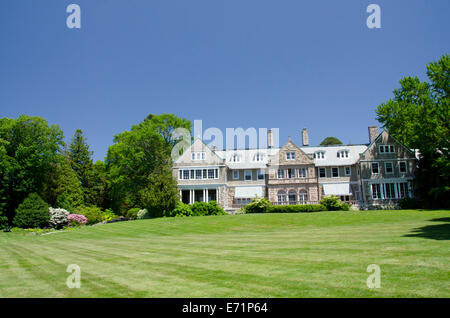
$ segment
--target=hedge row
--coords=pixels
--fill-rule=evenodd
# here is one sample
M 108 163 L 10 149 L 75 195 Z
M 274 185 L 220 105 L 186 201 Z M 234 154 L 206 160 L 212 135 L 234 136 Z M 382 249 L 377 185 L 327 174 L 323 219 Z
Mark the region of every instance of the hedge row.
M 269 207 L 268 212 L 269 213 L 290 213 L 309 212 L 314 212 L 325 211 L 327 210 L 325 206 L 321 204 L 306 204 L 302 205 L 273 205 Z

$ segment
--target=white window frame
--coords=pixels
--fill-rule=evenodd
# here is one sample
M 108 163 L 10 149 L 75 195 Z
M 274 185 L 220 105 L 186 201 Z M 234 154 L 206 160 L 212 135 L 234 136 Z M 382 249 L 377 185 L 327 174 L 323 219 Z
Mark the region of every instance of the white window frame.
M 408 173 L 408 166 L 406 161 L 399 161 L 398 166 L 398 170 L 400 174 Z M 405 171 L 401 171 L 401 166 L 402 162 L 405 166 Z
M 245 170 L 244 173 L 244 181 L 248 181 L 253 181 L 252 176 L 252 170 Z M 247 177 L 248 172 L 250 172 L 250 179 L 248 180 Z
M 324 167 L 319 167 L 318 170 L 318 174 L 319 178 L 323 178 L 327 178 L 327 169 Z M 324 169 L 325 175 L 322 177 L 321 177 L 320 172 L 321 169 Z
M 314 153 L 314 159 L 318 159 L 321 160 L 325 159 L 325 152 L 323 151 L 318 151 Z
M 382 154 L 391 154 L 395 153 L 395 146 L 392 144 L 380 144 L 379 146 L 378 144 L 379 153 Z
M 371 174 L 374 175 L 378 175 L 380 174 L 380 170 L 379 163 L 377 162 L 371 162 L 370 164 Z M 373 172 L 373 165 L 376 164 L 377 166 L 377 168 L 378 172 L 376 173 Z
M 344 175 L 347 176 L 351 176 L 351 167 L 349 166 L 345 166 L 344 169 Z M 348 172 L 347 174 L 347 170 L 348 168 Z
M 277 179 L 284 179 L 285 177 L 285 173 L 284 169 L 278 169 L 277 172 Z M 280 172 L 281 170 L 281 175 L 282 175 L 280 178 Z
M 331 177 L 334 178 L 339 178 L 340 176 L 340 174 L 339 167 L 331 167 Z M 337 176 L 334 176 L 333 173 L 333 169 L 337 169 Z
M 238 180 L 240 177 L 240 171 L 238 170 L 232 170 L 232 179 L 234 180 Z M 237 174 L 237 178 L 236 176 L 235 174 Z
M 394 174 L 394 166 L 393 162 L 384 162 L 384 170 L 385 174 L 389 174 L 390 175 Z M 387 169 L 387 165 L 390 164 L 391 166 L 391 172 L 388 172 Z
M 257 180 L 265 180 L 265 172 L 263 170 L 259 169 L 257 172 Z M 262 178 L 259 177 L 262 176 Z
M 298 168 L 298 178 L 306 178 L 307 176 L 307 169 L 305 168 Z M 303 175 L 299 172 L 301 171 L 304 171 Z

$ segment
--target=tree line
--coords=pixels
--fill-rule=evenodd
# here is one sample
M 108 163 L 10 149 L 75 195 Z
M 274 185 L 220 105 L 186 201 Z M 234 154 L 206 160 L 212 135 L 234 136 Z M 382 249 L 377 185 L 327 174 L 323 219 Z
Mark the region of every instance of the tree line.
M 0 118 L 0 228 L 12 223 L 18 206 L 31 194 L 38 194 L 49 206 L 75 209 L 85 206 L 96 206 L 105 209 L 111 209 L 118 214 L 124 215 L 130 208 L 147 208 L 151 216 L 156 217 L 174 209 L 178 201 L 178 193 L 175 180 L 172 175 L 171 149 L 179 140 L 171 138 L 173 129 L 180 127 L 191 130 L 190 121 L 172 114 L 148 115 L 142 122 L 115 136 L 104 161 L 93 162 L 87 139 L 80 128 L 76 131 L 69 144 L 65 144 L 63 132 L 58 125 L 51 125 L 43 118 L 23 115 L 16 119 Z

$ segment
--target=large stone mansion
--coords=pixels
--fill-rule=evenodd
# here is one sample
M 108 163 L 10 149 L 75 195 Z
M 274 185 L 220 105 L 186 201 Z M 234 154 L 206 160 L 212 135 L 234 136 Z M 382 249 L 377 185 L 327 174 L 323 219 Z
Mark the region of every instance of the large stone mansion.
M 297 146 L 290 138 L 286 144 L 278 148 L 273 147 L 273 135 L 269 129 L 268 135 L 267 148 L 261 149 L 217 150 L 209 148 L 201 139 L 196 139 L 193 143 L 174 163 L 173 174 L 177 180 L 182 202 L 191 203 L 198 201 L 216 201 L 227 211 L 233 211 L 247 204 L 255 197 L 266 197 L 274 204 L 316 204 L 326 195 L 337 195 L 344 201 L 361 208 L 384 204 L 395 204 L 401 197 L 412 196 L 412 184 L 417 163 L 415 151 L 407 148 L 384 130 L 379 134 L 377 126 L 370 126 L 369 131 L 369 143 L 360 145 L 316 146 L 310 146 L 307 129 L 302 129 L 302 146 Z

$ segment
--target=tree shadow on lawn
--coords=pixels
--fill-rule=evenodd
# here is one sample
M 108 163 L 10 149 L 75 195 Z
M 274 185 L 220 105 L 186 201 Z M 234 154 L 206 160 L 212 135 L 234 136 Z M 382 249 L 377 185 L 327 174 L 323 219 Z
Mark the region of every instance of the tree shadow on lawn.
M 419 237 L 437 240 L 450 240 L 450 217 L 446 217 L 444 218 L 437 218 L 429 220 L 435 222 L 446 222 L 446 223 L 434 225 L 429 225 L 414 229 L 411 234 L 404 235 L 404 237 Z

